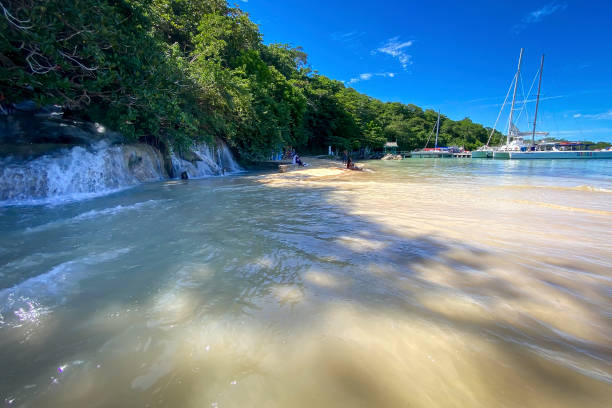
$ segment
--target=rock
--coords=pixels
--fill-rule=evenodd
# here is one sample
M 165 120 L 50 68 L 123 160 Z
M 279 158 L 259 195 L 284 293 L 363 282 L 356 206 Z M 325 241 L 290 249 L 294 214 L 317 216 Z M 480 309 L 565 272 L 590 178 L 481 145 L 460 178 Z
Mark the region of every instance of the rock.
M 184 170 L 181 174 L 181 179 L 185 180 L 189 179 L 188 173 L 185 171 Z
M 131 169 L 132 169 L 136 166 L 141 163 L 143 159 L 141 158 L 143 157 L 139 156 L 132 152 L 129 157 L 128 163 L 128 167 Z
M 290 170 L 293 170 L 297 168 L 299 166 L 292 164 L 282 164 L 278 166 L 279 170 L 279 172 L 284 173 Z
M 382 160 L 402 160 L 403 158 L 403 156 L 398 154 L 399 155 L 387 154 L 380 159 Z
M 52 153 L 58 150 L 80 146 L 87 148 L 103 140 L 113 144 L 121 142 L 122 138 L 120 134 L 113 132 L 100 133 L 94 124 L 63 119 L 60 115 L 51 116 L 47 115 L 42 116 L 27 114 L 0 116 L 0 145 L 4 146 L 0 150 L 0 158 L 9 155 L 25 158 L 35 158 L 48 153 Z
M 203 158 L 195 151 L 191 149 L 181 151 L 179 156 L 184 160 L 188 161 L 194 164 L 198 161 L 203 161 Z
M 162 156 L 163 162 L 164 167 L 166 172 L 170 178 L 176 178 L 177 176 L 172 161 L 172 151 L 166 144 L 162 142 L 158 142 L 157 148 L 160 152 Z
M 61 106 L 57 105 L 47 105 L 49 106 L 44 106 L 37 110 L 34 114 L 35 116 L 40 117 L 46 117 L 50 118 L 62 116 L 63 114 L 63 110 Z
M 35 102 L 31 100 L 27 100 L 13 105 L 14 109 L 21 112 L 33 112 L 37 110 L 37 106 Z

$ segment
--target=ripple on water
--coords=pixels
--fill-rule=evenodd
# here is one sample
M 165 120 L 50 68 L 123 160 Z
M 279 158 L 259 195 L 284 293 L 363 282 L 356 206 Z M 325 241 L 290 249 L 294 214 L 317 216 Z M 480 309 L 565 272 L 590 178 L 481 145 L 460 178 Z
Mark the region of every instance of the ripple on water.
M 66 301 L 67 296 L 80 290 L 78 282 L 91 273 L 91 266 L 101 263 L 110 261 L 130 252 L 130 248 L 121 248 L 61 263 L 45 273 L 32 277 L 13 286 L 0 291 L 0 312 L 3 316 L 4 323 L 16 327 L 22 322 L 39 323 L 41 317 L 49 313 L 51 308 L 59 302 Z
M 329 177 L 316 173 L 238 177 L 232 180 L 166 183 L 124 196 L 139 203 L 100 200 L 99 206 L 68 219 L 72 236 L 56 245 L 67 252 L 94 223 L 97 234 L 87 235 L 101 253 L 57 263 L 43 278 L 24 280 L 12 288 L 14 307 L 1 309 L 0 325 L 45 321 L 47 312 L 60 302 L 70 318 L 58 322 L 57 331 L 33 345 L 16 342 L 12 350 L 26 350 L 31 356 L 2 354 L 11 369 L 10 384 L 0 389 L 18 405 L 83 406 L 95 401 L 101 405 L 220 406 L 332 406 L 607 407 L 610 400 L 610 261 L 610 224 L 607 215 L 531 204 L 535 202 L 609 211 L 608 193 L 584 187 L 597 185 L 597 180 L 571 180 L 569 186 L 542 163 L 529 167 L 512 163 L 407 161 L 403 163 L 372 163 L 376 173 L 343 172 Z M 108 248 L 107 260 L 122 271 L 105 289 L 86 287 L 102 282 L 79 279 L 111 268 L 97 268 L 105 253 L 98 248 Z M 73 293 L 96 297 L 92 308 L 83 312 Z M 59 239 L 60 228 L 42 227 L 43 235 Z M 3 306 L 9 301 L 7 290 L 0 293 Z M 519 187 L 554 184 L 564 188 Z M 128 256 L 113 251 L 130 247 Z M 171 197 L 173 209 L 160 203 Z M 23 386 L 37 383 L 37 392 Z

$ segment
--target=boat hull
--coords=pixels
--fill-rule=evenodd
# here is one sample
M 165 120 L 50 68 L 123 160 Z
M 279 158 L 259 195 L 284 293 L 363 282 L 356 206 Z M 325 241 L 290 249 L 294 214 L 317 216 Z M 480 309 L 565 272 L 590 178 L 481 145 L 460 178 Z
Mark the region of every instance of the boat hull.
M 612 151 L 528 151 L 524 152 L 516 151 L 505 151 L 501 152 L 495 152 L 494 157 L 496 159 L 510 159 L 519 160 L 542 159 L 612 159 Z
M 510 159 L 510 152 L 506 151 L 496 151 L 494 152 L 493 153 L 493 158 L 496 159 Z
M 474 158 L 493 158 L 493 151 L 491 150 L 474 150 L 476 151 L 472 151 L 471 157 Z
M 440 151 L 415 151 L 411 152 L 411 158 L 450 158 L 454 157 L 452 152 Z

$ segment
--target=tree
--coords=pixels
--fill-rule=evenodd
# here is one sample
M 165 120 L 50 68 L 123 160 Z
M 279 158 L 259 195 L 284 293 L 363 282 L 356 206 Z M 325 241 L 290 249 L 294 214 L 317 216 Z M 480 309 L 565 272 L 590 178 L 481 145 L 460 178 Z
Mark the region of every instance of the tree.
M 323 153 L 330 144 L 337 149 L 381 149 L 386 140 L 397 141 L 402 151 L 423 147 L 431 133 L 438 114 L 411 104 L 385 103 L 346 87 L 343 83 L 318 74 L 309 67 L 306 53 L 300 48 L 284 44 L 264 44 L 257 26 L 239 8 L 229 6 L 225 0 L 13 0 L 0 2 L 0 102 L 4 105 L 29 99 L 41 104 L 60 104 L 74 117 L 97 121 L 122 132 L 126 139 L 152 141 L 182 149 L 200 141 L 223 139 L 245 160 L 260 160 L 289 145 L 310 153 Z M 467 119 L 453 121 L 441 115 L 440 144 L 454 144 L 474 148 L 486 142 L 491 131 Z M 501 139 L 501 133 L 493 132 L 492 144 Z

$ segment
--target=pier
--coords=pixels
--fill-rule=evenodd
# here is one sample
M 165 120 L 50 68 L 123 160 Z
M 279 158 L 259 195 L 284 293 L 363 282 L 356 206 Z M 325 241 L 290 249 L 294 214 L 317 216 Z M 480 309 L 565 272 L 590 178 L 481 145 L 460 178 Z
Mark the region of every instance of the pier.
M 409 157 L 418 158 L 471 158 L 472 154 L 468 151 L 461 152 L 441 151 L 430 150 L 432 151 L 423 150 L 425 151 L 400 151 L 399 154 L 404 158 L 411 158 Z

